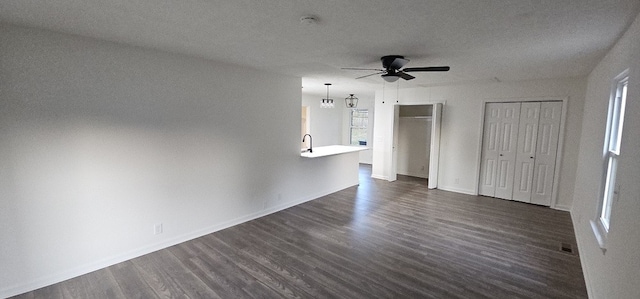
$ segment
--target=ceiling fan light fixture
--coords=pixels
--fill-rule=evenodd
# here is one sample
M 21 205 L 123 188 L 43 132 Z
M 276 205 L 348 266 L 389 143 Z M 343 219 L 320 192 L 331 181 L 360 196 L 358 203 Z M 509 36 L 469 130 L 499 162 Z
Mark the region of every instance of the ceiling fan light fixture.
M 395 82 L 400 78 L 397 74 L 393 73 L 395 74 L 384 74 L 380 76 L 387 82 Z

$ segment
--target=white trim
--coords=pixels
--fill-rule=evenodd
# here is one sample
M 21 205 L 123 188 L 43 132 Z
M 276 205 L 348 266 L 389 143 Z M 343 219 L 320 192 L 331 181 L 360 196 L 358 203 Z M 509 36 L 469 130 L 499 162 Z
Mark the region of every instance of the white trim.
M 481 104 L 482 106 L 479 116 L 480 118 L 480 125 L 478 129 L 479 130 L 476 154 L 477 159 L 476 160 L 475 183 L 475 195 L 479 195 L 480 181 L 482 157 L 482 146 L 484 134 L 484 125 L 486 109 L 486 104 L 490 101 L 483 99 Z
M 562 99 L 562 113 L 560 121 L 559 131 L 558 144 L 556 152 L 556 158 L 553 183 L 552 196 L 551 200 L 550 207 L 556 209 L 559 190 L 560 173 L 563 155 L 565 129 L 568 106 L 568 98 L 566 97 Z
M 556 210 L 559 210 L 569 212 L 571 211 L 571 206 L 561 205 L 556 204 L 554 207 L 550 207 Z
M 603 253 L 606 254 L 607 244 L 607 240 L 610 228 L 611 220 L 609 215 L 608 225 L 605 225 L 601 216 L 603 212 L 604 208 L 606 192 L 607 180 L 610 176 L 609 174 L 610 162 L 614 154 L 614 159 L 620 154 L 611 153 L 611 136 L 612 130 L 611 126 L 615 115 L 615 102 L 617 101 L 619 89 L 626 82 L 628 85 L 629 75 L 629 69 L 626 69 L 612 79 L 610 95 L 608 102 L 605 136 L 603 144 L 601 178 L 597 202 L 595 217 L 590 220 L 591 227 L 597 242 Z M 614 179 L 610 184 L 609 188 L 617 189 L 617 184 L 615 180 L 615 173 L 612 175 Z M 608 201 L 608 209 L 611 210 L 615 198 L 614 194 Z M 622 120 L 624 123 L 624 115 L 618 115 Z
M 391 131 L 391 141 L 389 151 L 390 149 L 390 156 L 391 158 L 390 163 L 389 176 L 388 180 L 391 182 L 397 180 L 397 154 L 399 122 L 399 114 L 400 104 L 394 104 L 393 109 L 393 113 Z
M 437 187 L 440 190 L 458 193 L 478 196 L 478 195 L 475 190 L 465 189 L 455 188 L 457 187 L 443 186 L 441 185 Z
M 388 180 L 388 177 L 387 176 L 372 174 L 371 177 L 375 179 L 386 180 Z
M 351 108 L 347 114 L 348 114 L 348 131 L 347 135 L 348 138 L 346 144 L 351 145 L 353 145 L 352 134 L 352 129 L 356 128 L 357 129 L 365 129 L 366 133 L 366 138 L 365 142 L 370 143 L 369 139 L 370 121 L 370 117 L 368 117 L 372 114 L 370 113 L 369 108 Z M 362 111 L 366 111 L 367 117 L 366 116 L 367 121 L 367 125 L 363 127 L 357 127 L 353 125 L 353 113 L 356 112 L 364 112 Z
M 392 140 L 384 143 L 384 146 L 389 152 L 383 152 L 384 162 L 383 172 L 388 174 L 387 176 L 381 175 L 371 176 L 374 178 L 383 179 L 391 182 L 397 180 L 397 155 L 396 151 L 397 143 L 397 132 L 398 122 L 400 118 L 399 113 L 399 106 L 416 105 L 432 105 L 435 111 L 437 105 L 445 106 L 447 100 L 438 101 L 408 100 L 410 101 L 396 99 L 394 104 L 392 100 L 388 103 L 394 106 L 390 114 L 391 124 L 388 129 Z M 428 188 L 433 189 L 437 188 L 439 165 L 439 143 L 437 151 L 438 155 L 434 155 L 434 150 L 431 150 L 430 165 L 434 165 L 438 167 L 435 172 L 429 171 L 430 182 Z M 432 116 L 432 131 L 435 126 L 434 123 L 439 121 Z M 432 132 L 431 146 L 433 147 L 434 133 Z M 384 97 L 384 84 L 383 87 L 383 104 L 385 100 Z M 442 118 L 442 107 L 440 113 Z
M 434 189 L 438 188 L 439 182 L 439 160 L 441 144 L 440 143 L 442 126 L 443 104 L 437 103 L 432 105 L 431 139 L 430 142 L 429 169 L 429 174 L 428 189 Z
M 411 176 L 414 177 L 428 179 L 428 174 L 426 174 L 414 171 L 408 171 L 405 173 L 396 173 L 399 175 Z
M 604 255 L 606 253 L 607 233 L 602 222 L 601 223 L 601 219 L 598 218 L 597 220 L 590 220 L 590 224 L 595 237 L 598 244 Z

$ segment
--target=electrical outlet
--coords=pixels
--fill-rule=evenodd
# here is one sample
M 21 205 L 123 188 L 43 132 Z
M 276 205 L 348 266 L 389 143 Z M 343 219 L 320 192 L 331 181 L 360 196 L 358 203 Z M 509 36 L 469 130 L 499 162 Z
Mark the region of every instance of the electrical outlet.
M 455 178 L 454 181 L 455 184 L 459 184 L 459 178 Z
M 154 225 L 154 235 L 157 235 L 162 233 L 163 231 L 163 227 L 162 223 L 159 223 Z

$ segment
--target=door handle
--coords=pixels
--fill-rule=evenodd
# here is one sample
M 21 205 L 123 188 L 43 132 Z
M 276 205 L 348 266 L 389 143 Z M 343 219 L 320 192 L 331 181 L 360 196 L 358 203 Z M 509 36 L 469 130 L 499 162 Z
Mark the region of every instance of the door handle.
M 499 154 L 499 156 L 503 156 L 503 154 Z
M 529 158 L 533 159 L 535 157 L 532 156 Z

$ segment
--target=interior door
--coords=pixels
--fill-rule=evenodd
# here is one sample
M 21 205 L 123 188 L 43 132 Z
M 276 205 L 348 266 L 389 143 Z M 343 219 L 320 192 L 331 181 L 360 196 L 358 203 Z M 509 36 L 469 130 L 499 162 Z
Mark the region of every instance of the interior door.
M 503 103 L 500 120 L 499 137 L 500 138 L 497 165 L 496 186 L 495 197 L 505 199 L 512 199 L 513 189 L 513 183 L 515 167 L 516 153 L 519 119 L 521 103 Z
M 533 187 L 531 198 L 531 203 L 550 206 L 551 202 L 557 150 L 559 137 L 559 130 L 562 111 L 562 102 L 542 102 L 541 105 L 537 139 L 536 146 L 536 155 L 534 168 Z
M 516 158 L 513 197 L 511 199 L 524 202 L 531 202 L 531 198 L 535 160 L 538 125 L 540 110 L 540 102 L 529 102 L 521 104 L 520 118 L 518 132 L 518 140 Z

